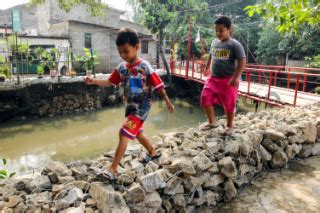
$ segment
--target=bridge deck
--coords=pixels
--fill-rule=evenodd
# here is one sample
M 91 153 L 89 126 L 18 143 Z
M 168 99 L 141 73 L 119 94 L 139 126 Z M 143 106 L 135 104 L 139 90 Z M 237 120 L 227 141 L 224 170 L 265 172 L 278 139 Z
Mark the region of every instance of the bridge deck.
M 286 104 L 293 105 L 294 103 L 295 90 L 291 89 L 283 88 L 279 87 L 271 86 L 270 91 L 270 96 L 267 100 L 268 95 L 269 85 L 250 82 L 249 94 L 248 91 L 248 82 L 245 81 L 241 81 L 239 87 L 239 95 L 245 96 L 249 98 L 255 99 L 271 103 L 277 104 Z M 313 103 L 320 102 L 320 95 L 298 91 L 296 105 L 299 106 L 308 105 Z M 192 80 L 196 81 L 200 83 L 204 83 L 207 78 L 201 75 L 200 73 L 194 72 L 192 77 L 192 71 L 190 70 L 188 74 L 188 80 Z M 174 75 L 181 77 L 186 78 L 185 70 L 181 70 L 177 69 Z

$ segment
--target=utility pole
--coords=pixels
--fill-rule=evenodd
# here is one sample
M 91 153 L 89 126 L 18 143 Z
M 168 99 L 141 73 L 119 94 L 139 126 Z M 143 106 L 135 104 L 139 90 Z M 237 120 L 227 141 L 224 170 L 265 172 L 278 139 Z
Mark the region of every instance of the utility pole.
M 188 79 L 189 63 L 190 59 L 191 45 L 191 37 L 192 23 L 192 19 L 190 15 L 189 20 L 189 25 L 188 40 L 188 52 L 187 56 L 186 71 L 186 79 Z

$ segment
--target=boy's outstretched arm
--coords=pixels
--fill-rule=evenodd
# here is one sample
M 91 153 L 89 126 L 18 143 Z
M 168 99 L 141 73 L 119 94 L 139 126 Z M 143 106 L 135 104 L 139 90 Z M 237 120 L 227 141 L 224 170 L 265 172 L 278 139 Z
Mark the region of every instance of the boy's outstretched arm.
M 111 86 L 112 84 L 109 80 L 95 79 L 97 78 L 88 77 L 88 76 L 84 78 L 84 82 L 89 85 L 96 85 L 106 87 Z
M 159 91 L 160 94 L 165 101 L 165 102 L 170 113 L 171 113 L 175 112 L 175 108 L 174 105 L 173 105 L 168 97 L 164 88 L 161 88 Z

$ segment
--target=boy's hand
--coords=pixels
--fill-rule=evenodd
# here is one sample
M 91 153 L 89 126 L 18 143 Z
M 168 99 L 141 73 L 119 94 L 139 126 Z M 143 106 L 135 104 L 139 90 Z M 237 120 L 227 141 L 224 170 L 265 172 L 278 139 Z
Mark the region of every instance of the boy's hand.
M 173 104 L 169 101 L 167 103 L 166 101 L 167 107 L 168 109 L 170 113 L 171 113 L 175 112 L 175 108 Z
M 206 69 L 203 73 L 205 77 L 209 76 L 210 72 L 210 69 Z
M 91 85 L 89 84 L 93 84 L 93 78 L 91 77 L 86 76 L 85 78 L 84 76 L 84 81 L 85 83 Z
M 234 87 L 238 87 L 239 85 L 239 78 L 234 77 L 233 76 L 229 82 L 229 85 Z

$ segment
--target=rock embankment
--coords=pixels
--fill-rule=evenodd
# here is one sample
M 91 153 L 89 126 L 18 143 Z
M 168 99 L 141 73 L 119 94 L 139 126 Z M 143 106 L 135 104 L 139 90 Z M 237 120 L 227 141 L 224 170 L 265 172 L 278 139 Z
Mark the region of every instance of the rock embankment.
M 223 137 L 223 126 L 207 131 L 200 131 L 196 128 L 191 128 L 184 132 L 175 132 L 153 137 L 153 142 L 158 151 L 162 152 L 161 158 L 143 166 L 137 159 L 143 148 L 138 144 L 129 146 L 120 166 L 118 178 L 116 184 L 110 184 L 98 178 L 95 173 L 111 162 L 114 152 L 108 152 L 96 160 L 85 160 L 70 163 L 66 165 L 59 162 L 50 162 L 43 170 L 41 174 L 31 178 L 19 178 L 3 181 L 0 186 L 0 212 L 55 212 L 59 211 L 67 213 L 92 212 L 193 212 L 209 206 L 215 206 L 220 202 L 229 202 L 237 195 L 237 191 L 251 181 L 256 174 L 266 169 L 278 169 L 285 168 L 288 163 L 295 158 L 303 158 L 320 154 L 320 104 L 311 106 L 300 108 L 286 108 L 279 110 L 238 115 L 235 119 L 235 134 L 231 137 Z M 219 123 L 226 123 L 220 119 Z

